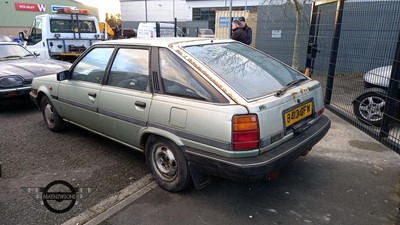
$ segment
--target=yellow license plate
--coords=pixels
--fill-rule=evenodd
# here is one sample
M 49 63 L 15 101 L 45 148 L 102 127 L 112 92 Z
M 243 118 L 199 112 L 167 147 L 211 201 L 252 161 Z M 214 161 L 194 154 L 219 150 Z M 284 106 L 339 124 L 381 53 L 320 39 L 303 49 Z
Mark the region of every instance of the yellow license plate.
M 286 113 L 285 113 L 284 117 L 285 121 L 285 126 L 288 127 L 305 118 L 311 115 L 313 110 L 312 107 L 312 102 L 309 102 L 292 110 Z

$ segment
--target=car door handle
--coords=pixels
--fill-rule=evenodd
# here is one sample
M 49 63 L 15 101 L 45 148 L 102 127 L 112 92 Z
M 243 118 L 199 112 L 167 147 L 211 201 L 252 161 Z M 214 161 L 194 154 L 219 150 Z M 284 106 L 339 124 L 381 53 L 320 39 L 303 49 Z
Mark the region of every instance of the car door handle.
M 89 92 L 88 95 L 95 98 L 97 95 L 97 94 L 93 92 Z
M 146 107 L 146 103 L 141 101 L 136 101 L 135 104 L 137 106 L 144 108 Z

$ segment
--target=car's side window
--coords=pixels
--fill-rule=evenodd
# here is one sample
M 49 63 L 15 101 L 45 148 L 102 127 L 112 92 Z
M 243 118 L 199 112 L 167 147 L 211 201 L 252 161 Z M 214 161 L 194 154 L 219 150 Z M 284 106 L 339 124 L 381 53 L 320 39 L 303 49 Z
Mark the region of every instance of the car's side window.
M 120 48 L 117 53 L 111 69 L 107 84 L 107 85 L 136 90 L 145 91 L 148 85 L 149 73 L 149 50 L 145 49 Z
M 210 101 L 212 100 L 212 96 L 206 90 L 195 78 L 193 75 L 197 73 L 176 56 L 167 49 L 160 48 L 159 53 L 160 69 L 164 90 L 164 92 L 167 94 L 184 97 Z
M 74 68 L 72 73 L 71 80 L 80 80 L 95 83 L 101 83 L 104 76 L 106 67 L 114 48 L 108 47 L 106 48 L 94 48 L 80 61 L 78 63 Z

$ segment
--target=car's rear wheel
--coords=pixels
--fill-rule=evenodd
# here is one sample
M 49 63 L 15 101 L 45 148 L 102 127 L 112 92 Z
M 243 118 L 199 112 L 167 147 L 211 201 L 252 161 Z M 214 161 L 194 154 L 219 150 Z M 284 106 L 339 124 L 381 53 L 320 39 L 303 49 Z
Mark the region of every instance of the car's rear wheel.
M 385 105 L 386 105 L 385 97 L 385 93 L 377 91 L 370 91 L 372 92 L 367 92 L 359 96 L 354 102 L 354 106 L 353 110 L 358 119 L 363 122 L 369 125 L 380 126 L 383 118 Z
M 41 109 L 44 120 L 48 128 L 53 131 L 58 132 L 63 130 L 65 126 L 65 122 L 63 120 L 59 115 L 52 104 L 47 96 L 43 96 L 41 100 Z
M 146 144 L 146 162 L 150 169 L 153 176 L 161 187 L 169 191 L 173 192 L 177 192 L 182 190 L 188 187 L 192 182 L 187 162 L 181 149 L 174 143 L 167 139 L 160 137 L 152 135 L 148 140 Z

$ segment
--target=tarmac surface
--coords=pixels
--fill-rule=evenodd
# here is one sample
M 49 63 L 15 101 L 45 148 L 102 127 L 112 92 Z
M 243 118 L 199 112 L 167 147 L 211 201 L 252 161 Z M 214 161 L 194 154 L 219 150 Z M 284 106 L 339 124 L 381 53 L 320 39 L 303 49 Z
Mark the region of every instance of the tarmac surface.
M 143 154 L 113 141 L 71 125 L 64 132 L 54 133 L 47 129 L 40 111 L 30 102 L 23 101 L 17 104 L 7 105 L 2 109 L 0 104 L 0 162 L 1 166 L 0 185 L 0 225 L 48 225 L 61 224 L 96 204 L 102 200 L 106 199 L 140 179 L 148 173 Z M 72 209 L 65 213 L 57 214 L 49 211 L 41 202 L 42 193 L 28 192 L 26 188 L 43 188 L 55 180 L 63 180 L 78 188 L 92 188 L 92 193 L 84 195 Z M 66 208 L 64 204 L 68 204 L 72 201 L 62 201 L 58 209 Z M 50 204 L 56 206 L 58 202 L 52 200 Z
M 107 205 L 108 210 L 102 209 L 97 212 L 95 207 L 68 221 L 63 224 L 80 224 L 84 221 L 88 224 L 114 225 L 121 224 L 147 224 L 151 225 L 188 224 L 282 224 L 294 225 L 299 224 L 351 224 L 370 225 L 385 224 L 396 225 L 400 224 L 400 155 L 389 149 L 364 133 L 327 110 L 325 114 L 332 120 L 331 129 L 321 142 L 316 145 L 308 156 L 300 158 L 281 169 L 279 178 L 275 180 L 252 183 L 240 183 L 214 178 L 212 184 L 199 191 L 192 187 L 180 193 L 170 193 L 158 187 L 151 178 L 140 180 L 140 185 L 136 184 L 130 185 L 125 191 L 124 197 L 110 201 L 105 200 L 96 206 Z

